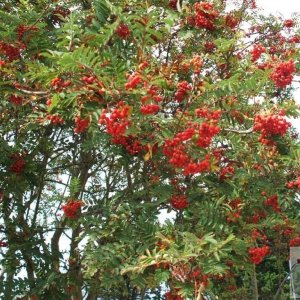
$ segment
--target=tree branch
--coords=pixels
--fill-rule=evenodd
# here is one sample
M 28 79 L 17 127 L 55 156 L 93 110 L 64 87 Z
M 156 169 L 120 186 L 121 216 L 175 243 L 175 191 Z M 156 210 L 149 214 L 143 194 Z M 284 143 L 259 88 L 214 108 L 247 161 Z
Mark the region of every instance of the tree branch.
M 224 131 L 229 132 L 231 132 L 239 134 L 249 134 L 253 132 L 253 128 L 250 128 L 246 130 L 230 129 L 224 129 Z
M 16 88 L 17 90 L 22 92 L 26 94 L 35 95 L 45 95 L 45 96 L 50 94 L 50 92 L 48 91 L 34 91 L 18 88 Z

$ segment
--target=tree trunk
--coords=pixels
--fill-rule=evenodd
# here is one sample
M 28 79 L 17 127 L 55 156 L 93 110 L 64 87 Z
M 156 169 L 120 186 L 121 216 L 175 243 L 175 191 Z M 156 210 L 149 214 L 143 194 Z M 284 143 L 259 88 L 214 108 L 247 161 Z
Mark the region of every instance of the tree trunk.
M 253 300 L 257 300 L 259 299 L 258 288 L 257 284 L 256 271 L 255 264 L 253 264 L 252 280 L 253 294 Z

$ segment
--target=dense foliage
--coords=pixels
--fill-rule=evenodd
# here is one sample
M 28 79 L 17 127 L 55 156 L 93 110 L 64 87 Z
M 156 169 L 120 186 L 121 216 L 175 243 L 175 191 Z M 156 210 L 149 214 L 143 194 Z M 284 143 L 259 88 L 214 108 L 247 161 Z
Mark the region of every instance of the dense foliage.
M 289 120 L 299 115 L 299 108 L 293 99 L 292 83 L 296 81 L 299 68 L 299 37 L 297 20 L 260 15 L 254 0 L 226 1 L 123 0 L 15 1 L 9 0 L 0 2 L 0 93 L 1 97 L 0 112 L 0 251 L 1 273 L 0 298 L 5 299 L 178 299 L 271 299 L 288 271 L 289 247 L 300 246 L 299 205 L 300 174 L 299 169 L 300 153 L 298 137 Z M 281 292 L 281 299 L 289 298 L 289 286 Z

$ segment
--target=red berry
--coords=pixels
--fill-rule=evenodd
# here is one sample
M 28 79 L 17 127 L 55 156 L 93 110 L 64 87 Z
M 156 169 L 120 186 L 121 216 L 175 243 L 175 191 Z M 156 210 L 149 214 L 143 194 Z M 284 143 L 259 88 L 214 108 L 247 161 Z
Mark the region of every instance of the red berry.
M 188 95 L 188 91 L 192 90 L 192 86 L 186 81 L 182 81 L 177 84 L 177 90 L 175 94 L 175 100 L 178 102 L 182 102 Z
M 10 62 L 16 60 L 20 58 L 20 51 L 22 47 L 18 47 L 11 44 L 4 43 L 3 41 L 0 41 L 0 54 L 2 54 L 2 53 L 7 57 Z
M 300 245 L 300 237 L 297 237 L 291 240 L 290 241 L 289 243 L 290 247 L 299 247 Z
M 76 116 L 75 119 L 75 127 L 74 131 L 76 134 L 81 133 L 85 131 L 86 131 L 86 130 L 90 123 L 90 118 L 88 117 L 84 119 L 83 120 L 80 116 Z
M 67 203 L 64 205 L 62 205 L 62 208 L 66 217 L 72 219 L 76 219 L 78 216 L 79 210 L 80 212 L 80 207 L 83 206 L 83 202 L 80 200 L 75 200 L 69 199 Z
M 260 264 L 263 260 L 266 255 L 270 252 L 269 246 L 264 246 L 260 248 L 258 247 L 254 247 L 249 249 L 248 252 L 249 253 L 251 262 L 255 264 Z
M 276 65 L 273 71 L 270 76 L 270 77 L 278 88 L 284 88 L 291 83 L 293 79 L 293 75 L 296 71 L 295 65 L 293 60 L 289 60 L 288 62 L 283 62 Z
M 286 19 L 283 24 L 284 27 L 291 28 L 295 26 L 295 22 L 291 19 Z
M 155 104 L 146 104 L 148 105 L 143 105 L 141 108 L 141 113 L 145 115 L 149 115 L 156 114 L 160 109 L 159 105 Z
M 19 96 L 13 95 L 11 95 L 9 99 L 10 99 L 10 102 L 17 106 L 22 104 L 23 100 L 23 98 Z
M 126 106 L 121 100 L 117 105 L 117 107 L 113 109 L 109 112 L 107 110 L 103 110 L 98 123 L 106 125 L 106 129 L 107 133 L 113 136 L 113 137 L 123 135 L 126 131 L 130 124 L 129 117 L 129 112 L 130 108 L 127 104 Z
M 255 44 L 251 52 L 252 59 L 251 57 L 252 62 L 254 62 L 258 60 L 260 58 L 261 54 L 265 53 L 266 51 L 265 47 L 264 46 L 260 44 L 256 44 L 256 46 Z
M 254 131 L 258 131 L 261 132 L 260 140 L 263 144 L 267 144 L 268 142 L 268 138 L 278 135 L 281 136 L 285 135 L 288 129 L 291 125 L 285 118 L 284 116 L 278 115 L 268 114 L 270 115 L 257 115 L 255 118 L 253 127 Z
M 194 22 L 195 26 L 199 28 L 203 28 L 209 30 L 214 30 L 215 28 L 214 22 L 217 18 L 219 14 L 214 8 L 212 4 L 211 3 L 203 2 L 196 2 L 194 5 L 195 14 L 194 18 Z
M 12 163 L 10 166 L 9 170 L 14 173 L 18 175 L 19 175 L 24 171 L 25 167 L 25 161 L 21 155 L 19 154 L 13 154 L 11 155 Z
M 173 208 L 180 210 L 182 210 L 188 207 L 189 205 L 189 203 L 185 195 L 173 195 L 170 200 L 170 202 Z
M 130 31 L 128 26 L 122 23 L 117 27 L 116 32 L 119 37 L 123 39 L 127 39 L 130 36 L 131 32 L 132 31 Z
M 271 196 L 266 200 L 265 201 L 265 205 L 268 206 L 272 207 L 273 210 L 280 213 L 281 209 L 278 203 L 278 196 L 276 194 Z

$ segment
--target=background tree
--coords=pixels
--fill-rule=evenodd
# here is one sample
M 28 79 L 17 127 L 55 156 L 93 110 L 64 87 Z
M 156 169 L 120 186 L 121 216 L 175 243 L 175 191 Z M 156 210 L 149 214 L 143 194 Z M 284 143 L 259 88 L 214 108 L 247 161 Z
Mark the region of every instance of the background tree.
M 2 264 L 0 294 L 4 299 L 133 299 L 198 299 L 217 296 L 227 299 L 270 299 L 288 271 L 289 246 L 299 246 L 298 194 L 300 186 L 299 163 L 299 140 L 287 118 L 299 116 L 298 106 L 293 99 L 291 85 L 297 74 L 300 38 L 296 19 L 260 16 L 253 0 L 235 1 L 115 1 L 97 0 L 91 1 L 2 1 L 0 14 L 2 21 L 0 35 L 1 104 L 0 109 L 1 139 L 0 176 L 1 260 Z M 161 218 L 172 211 L 174 218 L 164 223 Z M 281 298 L 286 299 L 288 291 Z

